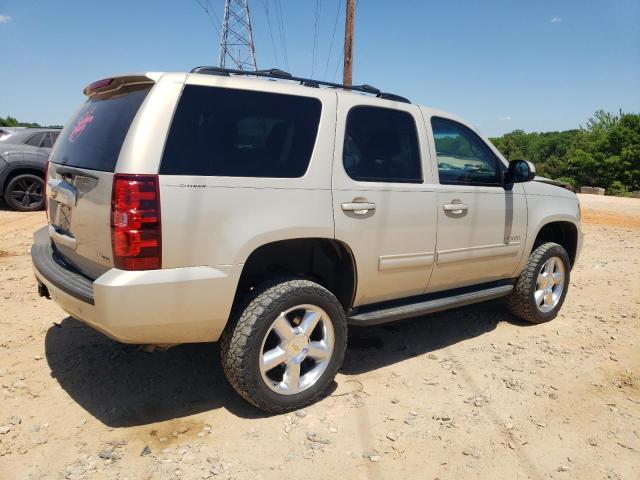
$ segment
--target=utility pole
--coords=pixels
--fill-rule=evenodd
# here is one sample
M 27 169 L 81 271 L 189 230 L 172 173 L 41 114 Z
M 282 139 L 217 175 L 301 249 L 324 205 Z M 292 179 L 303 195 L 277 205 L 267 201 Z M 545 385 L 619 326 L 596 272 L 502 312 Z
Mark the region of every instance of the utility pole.
M 223 68 L 227 68 L 227 62 L 230 63 L 229 67 L 241 70 L 257 70 L 254 42 L 248 4 L 248 0 L 225 0 L 225 4 L 220 43 L 219 62 L 219 66 Z
M 355 4 L 356 0 L 347 0 L 346 5 L 345 36 L 344 47 L 343 84 L 348 86 L 352 86 L 353 45 L 355 17 Z

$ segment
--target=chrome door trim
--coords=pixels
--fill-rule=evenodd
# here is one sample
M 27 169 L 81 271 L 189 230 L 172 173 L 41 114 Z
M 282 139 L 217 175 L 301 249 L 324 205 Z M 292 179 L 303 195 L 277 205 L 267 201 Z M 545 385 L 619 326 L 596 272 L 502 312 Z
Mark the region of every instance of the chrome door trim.
M 388 255 L 380 256 L 378 268 L 380 271 L 409 268 L 419 268 L 430 267 L 433 265 L 435 257 L 435 252 L 420 252 L 418 253 Z
M 437 265 L 462 261 L 486 260 L 484 259 L 500 256 L 509 256 L 516 255 L 521 251 L 520 242 L 513 242 L 505 244 L 486 245 L 447 250 L 441 250 L 437 252 Z

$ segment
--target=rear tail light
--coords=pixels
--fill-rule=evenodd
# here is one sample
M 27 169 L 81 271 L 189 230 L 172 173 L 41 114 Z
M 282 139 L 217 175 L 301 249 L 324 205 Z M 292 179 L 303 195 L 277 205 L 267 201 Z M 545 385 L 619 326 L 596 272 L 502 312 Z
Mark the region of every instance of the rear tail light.
M 45 169 L 44 185 L 42 189 L 42 194 L 44 197 L 44 207 L 47 218 L 48 220 L 48 203 L 47 188 L 49 171 L 50 163 L 51 163 L 48 159 L 47 161 Z
M 116 268 L 124 270 L 148 270 L 161 268 L 161 225 L 158 175 L 115 174 L 114 178 L 111 211 L 111 229 L 114 263 Z

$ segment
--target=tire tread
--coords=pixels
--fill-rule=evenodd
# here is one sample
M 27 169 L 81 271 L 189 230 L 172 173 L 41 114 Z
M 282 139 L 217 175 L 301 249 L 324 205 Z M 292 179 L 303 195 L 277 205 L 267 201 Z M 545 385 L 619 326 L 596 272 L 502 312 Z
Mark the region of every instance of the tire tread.
M 568 256 L 565 250 L 561 245 L 551 242 L 546 242 L 535 247 L 529 258 L 525 267 L 515 282 L 513 291 L 507 298 L 507 306 L 512 314 L 530 323 L 542 323 L 554 318 L 562 304 L 567 290 L 569 275 L 568 260 Z M 567 281 L 563 294 L 563 298 L 556 308 L 554 315 L 549 318 L 541 318 L 541 314 L 531 300 L 531 293 L 535 288 L 537 280 L 538 272 L 541 267 L 544 257 L 552 250 L 557 250 L 558 255 L 564 256 L 565 262 L 565 273 Z
M 276 306 L 303 293 L 323 296 L 343 313 L 342 307 L 334 295 L 323 287 L 309 280 L 281 277 L 266 282 L 258 287 L 247 296 L 243 304 L 231 318 L 221 338 L 220 346 L 222 365 L 225 375 L 232 386 L 241 396 L 255 406 L 265 411 L 273 413 L 282 413 L 306 406 L 315 402 L 323 396 L 326 385 L 321 388 L 313 395 L 300 402 L 293 408 L 287 406 L 275 405 L 265 399 L 251 387 L 252 376 L 255 372 L 255 366 L 250 362 L 251 341 L 259 323 L 264 317 L 274 313 Z M 334 354 L 337 355 L 333 374 L 328 376 L 327 384 L 331 381 L 342 363 L 346 347 L 346 335 L 343 344 L 334 346 Z M 333 319 L 334 323 L 340 319 Z

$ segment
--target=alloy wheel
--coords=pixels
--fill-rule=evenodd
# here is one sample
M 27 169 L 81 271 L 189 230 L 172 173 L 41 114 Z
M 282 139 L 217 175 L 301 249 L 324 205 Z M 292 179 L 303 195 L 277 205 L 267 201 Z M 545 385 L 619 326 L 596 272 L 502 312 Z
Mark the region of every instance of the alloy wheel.
M 541 268 L 538 274 L 534 296 L 537 307 L 541 312 L 546 313 L 554 309 L 561 299 L 565 281 L 565 268 L 561 259 L 557 256 L 553 256 L 546 261 Z
M 43 197 L 43 193 L 42 182 L 35 179 L 23 178 L 18 181 L 11 192 L 11 195 L 18 204 L 24 208 L 28 208 L 41 202 Z
M 293 307 L 281 313 L 274 321 L 265 335 L 260 352 L 260 371 L 264 382 L 274 392 L 285 395 L 292 395 L 303 391 L 315 384 L 329 365 L 333 352 L 335 340 L 334 328 L 330 317 L 323 309 L 314 305 L 305 304 Z

